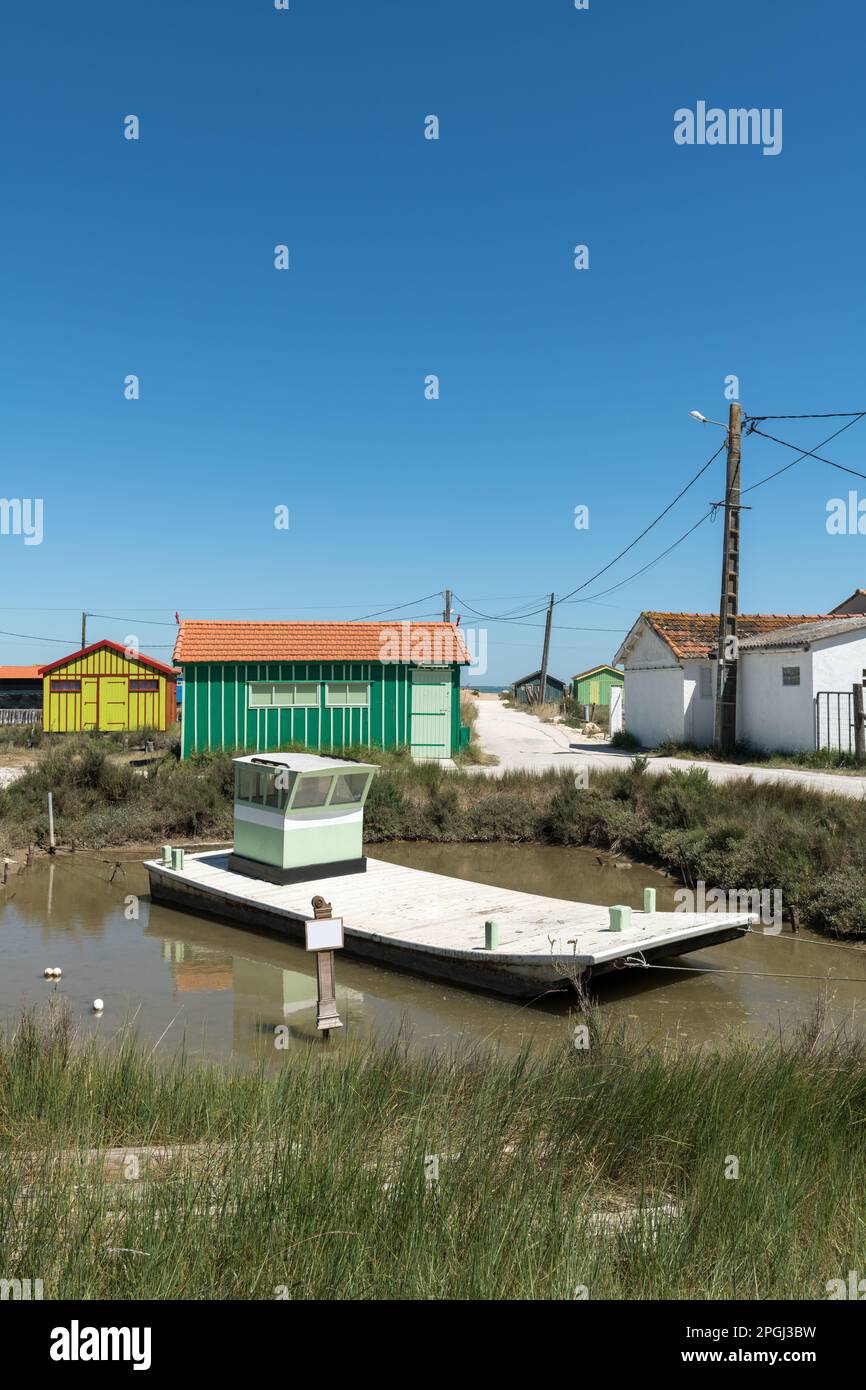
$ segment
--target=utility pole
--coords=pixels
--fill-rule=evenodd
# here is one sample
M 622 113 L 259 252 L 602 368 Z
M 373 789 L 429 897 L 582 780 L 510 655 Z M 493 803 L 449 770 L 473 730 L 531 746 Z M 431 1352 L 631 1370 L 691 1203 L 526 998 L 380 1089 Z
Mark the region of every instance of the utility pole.
M 445 606 L 443 614 L 443 621 L 447 623 L 451 621 L 452 591 L 449 589 L 445 589 Z
M 82 611 L 81 634 L 81 649 L 83 650 L 86 646 L 86 625 L 87 615 L 86 611 Z
M 723 558 L 720 602 L 714 740 L 716 748 L 721 751 L 730 751 L 736 741 L 737 639 L 740 550 L 740 479 L 742 411 L 739 403 L 733 401 L 730 406 L 727 439 L 727 464 L 724 515 Z
M 546 619 L 543 652 L 540 678 L 539 703 L 544 703 L 546 694 L 549 648 L 555 595 L 551 592 L 549 605 Z

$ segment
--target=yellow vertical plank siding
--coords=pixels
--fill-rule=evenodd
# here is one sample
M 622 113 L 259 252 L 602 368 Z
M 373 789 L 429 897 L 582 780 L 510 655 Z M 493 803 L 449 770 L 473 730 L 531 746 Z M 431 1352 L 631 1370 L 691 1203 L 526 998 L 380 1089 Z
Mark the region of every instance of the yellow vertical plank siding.
M 49 732 L 72 732 L 97 728 L 108 731 L 141 729 L 147 727 L 163 731 L 167 726 L 169 677 L 144 662 L 104 646 L 84 655 L 76 655 L 43 676 L 43 728 Z M 129 678 L 156 680 L 158 689 L 152 691 L 129 690 Z M 51 690 L 52 681 L 80 680 L 80 691 Z

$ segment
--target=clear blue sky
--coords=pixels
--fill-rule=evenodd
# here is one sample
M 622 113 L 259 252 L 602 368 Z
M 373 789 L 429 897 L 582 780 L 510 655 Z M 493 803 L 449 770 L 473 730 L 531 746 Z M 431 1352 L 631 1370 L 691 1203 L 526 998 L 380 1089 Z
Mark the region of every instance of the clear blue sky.
M 0 637 L 0 663 L 45 661 L 77 646 L 82 607 L 120 620 L 90 619 L 88 637 L 139 635 L 143 649 L 167 656 L 173 616 L 356 617 L 453 587 L 463 621 L 575 588 L 632 539 L 722 442 L 722 433 L 689 420 L 690 408 L 722 419 L 726 375 L 737 374 L 746 411 L 767 414 L 866 409 L 864 364 L 863 5 L 785 0 L 731 0 L 722 6 L 595 0 L 581 13 L 566 0 L 293 0 L 287 13 L 265 0 L 65 4 L 54 1 L 5 14 L 2 98 L 4 108 L 2 410 L 3 496 L 44 498 L 43 544 L 0 535 L 0 628 L 57 642 Z M 866 581 L 866 537 L 826 534 L 826 501 L 864 483 L 809 459 L 755 492 L 744 520 L 742 611 L 822 612 Z M 720 523 L 716 520 L 615 594 L 559 607 L 550 669 L 563 676 L 609 658 L 641 608 L 714 611 L 718 604 Z M 759 147 L 675 145 L 674 111 L 697 104 L 783 109 L 783 152 L 768 158 Z M 653 559 L 723 494 L 722 458 L 648 537 L 583 595 L 606 589 Z M 541 627 L 489 624 L 487 682 L 506 681 L 538 665 Z M 744 487 L 795 456 L 752 435 L 744 442 Z M 826 447 L 828 456 L 866 473 L 866 420 Z M 811 448 L 841 422 L 811 420 L 766 427 Z M 126 374 L 140 375 L 141 399 L 123 400 Z M 277 243 L 290 246 L 290 271 L 272 268 Z M 590 270 L 573 269 L 575 244 L 590 246 Z M 440 400 L 424 400 L 424 377 L 440 376 Z M 140 117 L 140 140 L 122 138 L 126 115 Z M 273 528 L 277 505 L 291 509 L 289 532 Z M 423 139 L 428 114 L 441 121 L 439 142 Z M 576 505 L 590 507 L 589 530 L 574 529 Z

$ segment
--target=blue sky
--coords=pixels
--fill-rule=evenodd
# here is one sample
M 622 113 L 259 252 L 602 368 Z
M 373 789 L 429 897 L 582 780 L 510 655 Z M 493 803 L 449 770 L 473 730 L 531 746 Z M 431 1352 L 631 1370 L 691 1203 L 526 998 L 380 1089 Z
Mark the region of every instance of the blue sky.
M 726 376 L 737 375 L 746 411 L 773 414 L 866 409 L 864 362 L 862 6 L 785 0 L 733 0 L 722 7 L 595 0 L 582 12 L 569 0 L 293 0 L 285 13 L 268 0 L 69 4 L 16 6 L 5 19 L 2 95 L 7 133 L 2 220 L 2 495 L 44 499 L 43 544 L 0 534 L 0 629 L 50 641 L 0 636 L 0 663 L 47 661 L 78 645 L 81 608 L 112 617 L 89 619 L 88 637 L 138 635 L 144 650 L 166 657 L 175 609 L 185 616 L 359 617 L 452 587 L 462 618 L 526 609 L 584 583 L 643 528 L 722 442 L 722 432 L 690 421 L 689 409 L 724 418 Z M 866 537 L 827 535 L 826 502 L 866 483 L 808 459 L 754 493 L 743 526 L 742 611 L 823 612 L 866 581 Z M 721 534 L 716 520 L 614 594 L 557 607 L 551 669 L 563 676 L 609 658 L 640 608 L 713 611 L 718 603 Z M 782 109 L 783 149 L 773 158 L 756 146 L 677 146 L 673 112 L 697 104 Z M 662 522 L 581 597 L 606 591 L 669 547 L 724 492 L 722 457 Z M 488 623 L 488 682 L 507 681 L 538 665 L 542 615 L 524 625 Z M 744 487 L 795 457 L 752 435 L 743 444 Z M 866 473 L 866 420 L 826 447 L 827 456 Z M 811 449 L 843 421 L 777 421 L 771 431 Z M 573 269 L 574 245 L 589 245 L 589 270 Z M 124 377 L 140 376 L 140 400 L 124 400 Z M 275 245 L 289 245 L 290 270 L 274 270 Z M 123 139 L 126 115 L 140 117 L 140 140 Z M 440 118 L 440 140 L 423 139 L 428 114 Z M 424 399 L 427 374 L 440 377 L 440 399 Z M 574 529 L 575 506 L 589 507 L 589 529 Z M 289 531 L 273 527 L 278 505 L 290 508 Z M 431 614 L 442 601 L 428 599 L 402 612 Z

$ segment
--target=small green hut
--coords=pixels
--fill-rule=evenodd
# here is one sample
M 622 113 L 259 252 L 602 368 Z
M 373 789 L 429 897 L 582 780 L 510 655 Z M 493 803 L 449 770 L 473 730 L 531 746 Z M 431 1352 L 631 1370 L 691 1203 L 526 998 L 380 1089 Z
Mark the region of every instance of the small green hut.
M 624 673 L 612 665 L 602 664 L 572 677 L 572 697 L 579 705 L 608 707 L 610 703 L 610 691 L 613 686 L 623 687 L 624 683 Z

